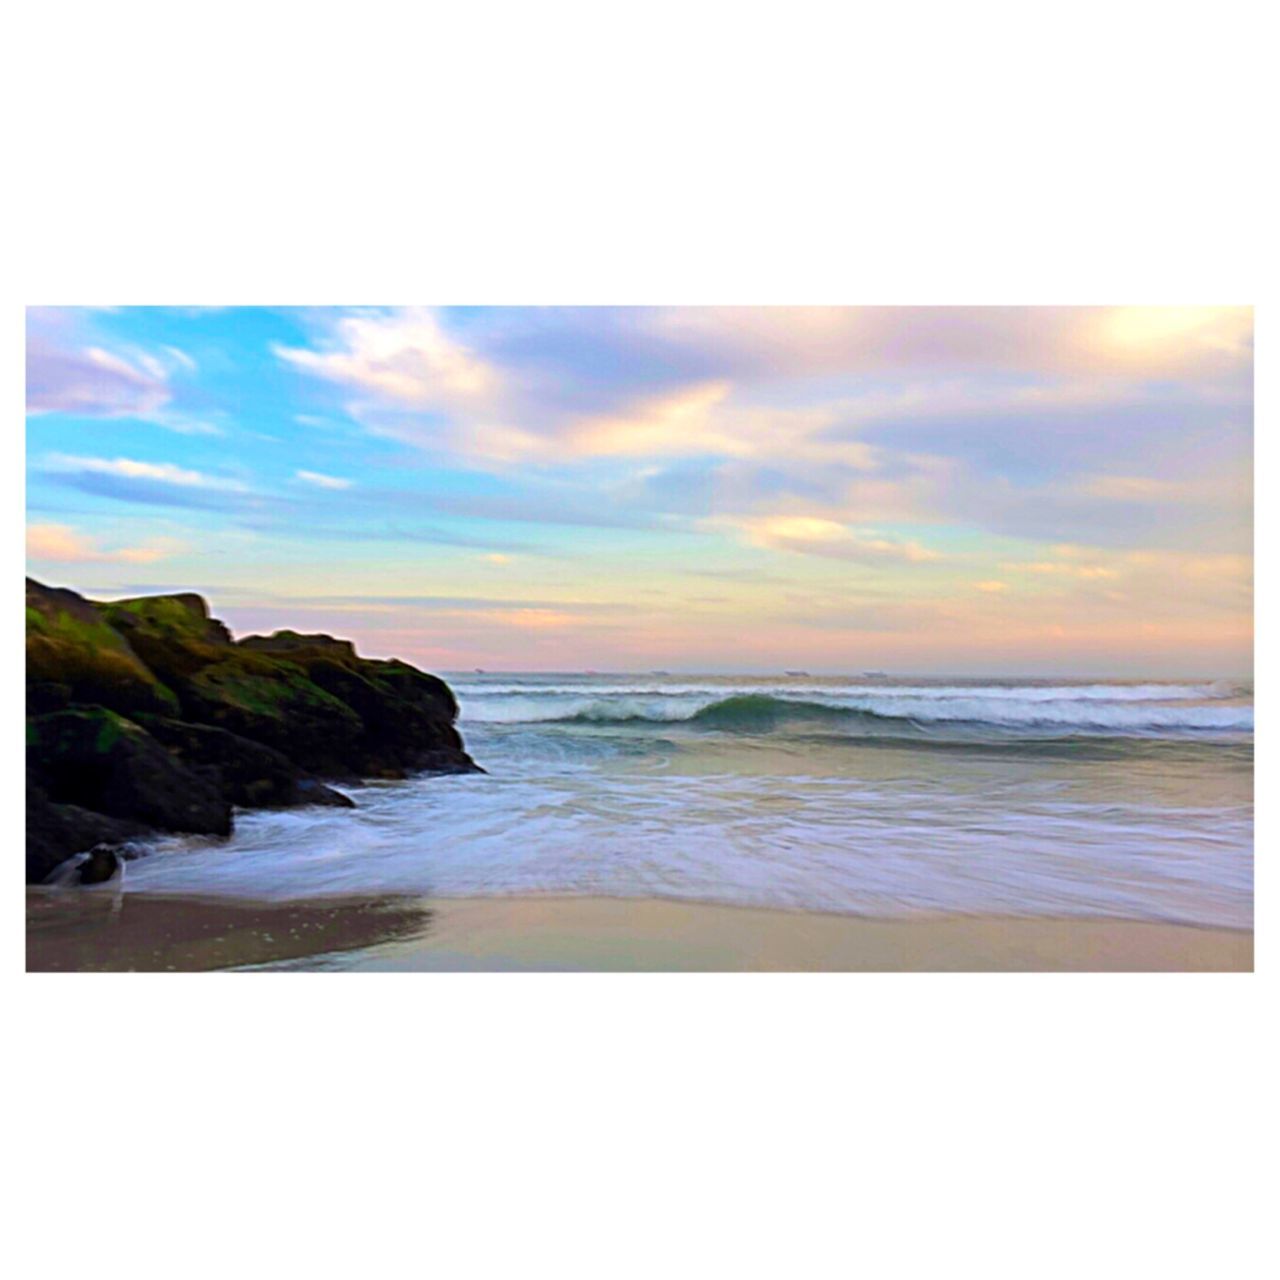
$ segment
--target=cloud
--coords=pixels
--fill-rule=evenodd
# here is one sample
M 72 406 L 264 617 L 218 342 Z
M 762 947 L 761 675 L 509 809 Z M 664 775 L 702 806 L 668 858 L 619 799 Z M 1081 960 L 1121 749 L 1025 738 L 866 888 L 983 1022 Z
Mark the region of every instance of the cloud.
M 667 456 L 688 452 L 734 454 L 741 450 L 741 443 L 732 433 L 718 430 L 712 419 L 713 410 L 724 401 L 731 385 L 723 380 L 694 386 L 647 400 L 616 416 L 589 417 L 573 423 L 567 433 L 567 444 L 571 452 L 581 455 Z
M 545 487 L 526 486 L 522 491 L 507 493 L 461 494 L 440 493 L 436 494 L 392 492 L 386 500 L 404 503 L 420 510 L 425 506 L 446 515 L 506 522 L 576 526 L 595 528 L 651 529 L 663 525 L 661 517 L 651 511 L 629 509 L 610 499 L 615 496 L 607 492 L 584 490 L 568 485 L 559 484 Z
M 1006 562 L 1001 565 L 1002 570 L 1015 573 L 1027 573 L 1040 576 L 1048 575 L 1086 580 L 1112 579 L 1118 576 L 1116 569 L 1100 565 L 1050 561 L 1037 561 L 1033 562 Z
M 621 614 L 633 612 L 633 604 L 620 601 L 587 601 L 576 599 L 516 598 L 462 596 L 406 595 L 326 595 L 322 596 L 288 596 L 288 604 L 319 608 L 340 604 L 356 607 L 371 605 L 453 612 L 507 610 L 539 612 L 544 611 L 569 610 L 575 613 Z
M 492 392 L 498 379 L 493 369 L 446 333 L 434 313 L 424 308 L 408 308 L 388 314 L 347 316 L 338 320 L 322 351 L 274 344 L 273 352 L 294 367 L 370 395 L 395 402 L 426 407 L 474 403 Z
M 34 412 L 77 403 L 98 420 L 32 425 L 32 518 L 97 530 L 102 500 L 194 509 L 223 558 L 251 540 L 255 562 L 299 591 L 298 563 L 333 590 L 422 585 L 412 574 L 429 560 L 437 590 L 483 585 L 557 597 L 605 563 L 617 566 L 619 592 L 644 603 L 646 638 L 654 617 L 700 653 L 715 653 L 684 615 L 723 614 L 731 648 L 745 616 L 835 631 L 903 624 L 899 597 L 920 606 L 908 625 L 980 627 L 997 647 L 1007 626 L 1141 629 L 1149 619 L 1219 617 L 1244 634 L 1252 591 L 1243 568 L 1251 545 L 1252 317 L 1246 308 L 554 308 L 268 310 L 213 321 L 172 311 L 68 312 L 38 318 L 29 331 L 34 364 L 49 353 L 75 367 L 32 378 Z M 560 616 L 588 617 L 587 609 L 556 599 L 422 612 L 405 623 L 434 636 L 502 629 L 512 652 L 558 656 Z M 193 434 L 219 423 L 237 432 L 235 456 L 198 439 L 144 447 L 134 417 Z M 680 580 L 695 560 L 722 598 L 685 596 Z M 113 555 L 131 546 L 62 537 L 63 552 Z M 543 526 L 525 548 L 508 541 L 518 523 Z M 415 543 L 457 546 L 458 554 L 416 553 Z M 263 462 L 256 478 L 242 467 L 256 449 Z
M 1091 478 L 1081 484 L 1080 491 L 1091 496 L 1126 502 L 1137 501 L 1175 502 L 1193 496 L 1194 485 L 1146 476 L 1100 475 Z
M 956 465 L 947 484 L 936 486 L 926 497 L 918 517 L 1038 542 L 1086 541 L 1094 547 L 1145 547 L 1225 553 L 1246 549 L 1252 542 L 1252 511 L 1248 454 L 1229 451 L 1229 468 L 1218 462 L 1218 475 L 1207 472 L 1202 480 L 1189 487 L 1161 485 L 1126 492 L 1103 484 L 1104 497 L 1093 491 L 1093 480 L 1064 475 L 1021 481 L 993 474 L 975 466 Z
M 1036 540 L 1064 540 L 1088 527 L 1103 545 L 1194 544 L 1226 551 L 1248 540 L 1248 458 L 1251 441 L 1252 312 L 1243 308 L 604 308 L 391 310 L 346 316 L 317 331 L 314 348 L 276 348 L 285 362 L 340 387 L 350 414 L 372 434 L 409 443 L 427 459 L 500 473 L 520 464 L 522 488 L 509 510 L 490 494 L 457 498 L 461 513 L 553 522 L 647 526 L 711 517 L 752 519 L 805 508 L 844 525 L 932 523 Z M 534 475 L 562 477 L 561 496 L 547 505 L 529 488 Z M 844 554 L 873 555 L 877 549 L 845 547 Z M 832 541 L 815 553 L 837 554 Z
M 430 454 L 451 454 L 486 463 L 529 461 L 547 465 L 582 458 L 721 454 L 732 457 L 754 451 L 761 438 L 796 431 L 795 411 L 779 405 L 764 418 L 744 406 L 728 407 L 732 384 L 726 377 L 693 377 L 699 360 L 663 360 L 664 339 L 645 332 L 642 309 L 495 309 L 465 329 L 465 337 L 451 334 L 438 314 L 417 308 L 340 319 L 318 335 L 316 350 L 275 345 L 275 354 L 291 366 L 339 385 L 347 394 L 346 410 L 373 433 L 413 444 Z
M 31 414 L 60 413 L 102 417 L 144 416 L 160 412 L 170 402 L 171 394 L 165 371 L 141 359 L 135 363 L 97 346 L 68 351 L 55 349 L 37 340 L 27 345 L 27 412 Z
M 309 541 L 360 543 L 368 542 L 407 543 L 458 547 L 490 552 L 526 554 L 540 556 L 551 554 L 528 544 L 499 537 L 416 523 L 408 524 L 386 517 L 387 504 L 374 497 L 371 515 L 367 515 L 357 506 L 343 512 L 350 523 L 320 523 L 315 505 L 290 502 L 278 498 L 256 503 L 252 511 L 240 517 L 237 523 L 246 530 L 275 537 L 300 536 Z M 419 510 L 430 504 L 420 499 L 413 508 Z
M 166 409 L 160 412 L 140 415 L 145 421 L 182 435 L 223 436 L 228 434 L 223 427 L 206 419 L 192 417 Z
M 189 354 L 171 345 L 165 345 L 163 349 L 167 356 L 187 371 L 193 373 L 197 371 L 197 363 Z
M 1252 307 L 1205 307 L 1131 306 L 1108 309 L 1100 314 L 1092 333 L 1098 345 L 1114 357 L 1136 359 L 1144 362 L 1156 359 L 1189 361 L 1219 359 L 1236 362 L 1250 362 L 1252 357 L 1253 323 Z
M 1174 617 L 1207 622 L 1215 616 L 1247 620 L 1252 610 L 1252 557 L 1246 554 L 1210 553 L 1176 550 L 1109 550 L 1064 543 L 1051 549 L 1052 558 L 1034 561 L 1004 561 L 998 565 L 1000 573 L 1027 608 L 1029 617 L 1058 603 L 1075 619 L 1122 614 L 1139 626 L 1158 619 Z
M 1251 431 L 1252 393 L 1247 378 L 1191 383 L 1138 383 L 1083 377 L 1078 379 L 1012 386 L 978 379 L 940 384 L 923 383 L 892 396 L 871 395 L 848 407 L 842 419 L 822 434 L 825 441 L 854 440 L 889 450 L 948 457 L 1018 481 L 1043 480 L 1068 473 L 1093 474 L 1103 466 L 1109 471 L 1168 479 L 1199 470 L 1205 454 L 1220 459 L 1225 442 L 1247 447 Z
M 166 485 L 243 492 L 247 487 L 235 480 L 213 476 L 170 463 L 153 463 L 122 457 L 111 459 L 54 454 L 46 458 L 46 465 L 54 471 L 85 472 L 137 480 L 153 481 Z
M 187 353 L 173 345 L 164 345 L 156 352 L 133 346 L 113 349 L 86 330 L 82 313 L 77 309 L 35 308 L 28 310 L 26 363 L 27 413 L 34 416 L 55 413 L 104 418 L 139 417 L 184 433 L 216 432 L 218 428 L 173 412 L 169 407 L 173 398 L 172 377 L 196 373 L 196 361 Z
M 882 536 L 873 531 L 853 529 L 841 522 L 819 517 L 790 515 L 735 521 L 752 545 L 868 564 L 887 563 L 918 563 L 942 559 L 940 554 L 916 542 Z
M 28 560 L 61 563 L 115 563 L 148 564 L 174 555 L 183 550 L 183 544 L 174 539 L 155 539 L 145 545 L 117 547 L 109 550 L 101 547 L 97 539 L 80 533 L 71 526 L 53 523 L 28 525 L 26 540 Z
M 1075 375 L 1166 376 L 1247 368 L 1251 360 L 1253 320 L 1250 308 L 979 307 L 738 307 L 595 307 L 499 308 L 440 313 L 441 325 L 465 334 L 469 350 L 525 387 L 559 385 L 558 410 L 596 408 L 706 380 L 728 379 L 736 385 L 843 376 L 940 379 L 961 376 Z
M 1215 307 L 1167 308 L 1121 307 L 725 307 L 660 309 L 646 314 L 650 333 L 675 345 L 716 353 L 722 363 L 736 369 L 807 374 L 916 370 L 980 372 L 1093 373 L 1108 367 L 1127 374 L 1150 376 L 1244 366 L 1251 360 L 1253 320 L 1251 308 Z
M 691 385 L 656 395 L 643 395 L 603 414 L 566 415 L 546 423 L 541 412 L 530 415 L 534 428 L 480 421 L 467 431 L 449 433 L 455 450 L 475 458 L 503 462 L 563 463 L 600 458 L 665 458 L 687 455 L 739 456 L 754 451 L 753 424 L 747 416 L 721 411 L 732 390 L 730 383 L 720 380 Z M 438 443 L 447 436 L 437 430 L 433 437 Z M 519 415 L 520 409 L 508 406 L 507 411 Z
M 588 620 L 584 615 L 551 609 L 514 609 L 512 610 L 497 610 L 476 615 L 481 619 L 501 626 L 535 630 L 562 629 L 581 625 Z
M 39 467 L 33 470 L 33 476 L 97 497 L 111 498 L 118 501 L 210 511 L 240 510 L 262 505 L 262 499 L 251 492 L 246 484 L 232 478 L 213 475 L 167 462 L 153 463 L 125 457 L 101 458 L 59 454 L 44 456 Z M 284 506 L 284 499 L 275 499 L 277 507 Z
M 343 490 L 351 488 L 353 483 L 351 480 L 332 476 L 308 470 L 296 470 L 295 477 L 299 480 L 312 486 L 328 490 Z

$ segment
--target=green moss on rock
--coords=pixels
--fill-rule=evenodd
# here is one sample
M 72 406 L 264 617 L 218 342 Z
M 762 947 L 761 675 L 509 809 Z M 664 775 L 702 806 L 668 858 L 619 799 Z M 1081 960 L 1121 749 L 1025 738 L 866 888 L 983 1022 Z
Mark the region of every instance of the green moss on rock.
M 35 718 L 36 732 L 26 751 L 29 774 L 54 803 L 78 805 L 100 813 L 141 822 L 159 829 L 224 835 L 230 833 L 231 808 L 211 782 L 184 766 L 138 725 L 104 707 L 81 707 Z
M 349 800 L 323 785 L 320 777 L 401 776 L 417 770 L 475 771 L 454 725 L 457 705 L 445 682 L 401 662 L 361 659 L 349 641 L 289 631 L 236 643 L 197 594 L 167 595 L 96 604 L 75 593 L 27 581 L 27 791 L 39 801 L 37 820 L 28 822 L 28 877 L 41 878 L 59 857 L 86 849 L 82 841 L 156 829 L 224 834 L 230 830 L 230 805 L 350 804 Z
M 26 665 L 28 686 L 66 687 L 70 701 L 103 705 L 127 713 L 133 711 L 172 712 L 178 708 L 176 697 L 89 602 L 71 592 L 48 588 L 29 581 L 27 589 Z

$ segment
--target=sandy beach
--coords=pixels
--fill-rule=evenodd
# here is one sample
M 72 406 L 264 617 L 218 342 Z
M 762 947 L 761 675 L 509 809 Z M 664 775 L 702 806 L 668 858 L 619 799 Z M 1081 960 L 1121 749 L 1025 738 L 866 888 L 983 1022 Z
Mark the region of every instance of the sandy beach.
M 35 890 L 28 892 L 27 971 L 325 970 L 330 971 L 694 971 L 978 972 L 982 971 L 1251 972 L 1253 967 L 1253 932 L 1114 920 L 933 916 L 891 920 L 842 915 L 743 908 L 660 900 L 579 897 L 397 898 L 270 902 L 97 892 L 63 893 Z

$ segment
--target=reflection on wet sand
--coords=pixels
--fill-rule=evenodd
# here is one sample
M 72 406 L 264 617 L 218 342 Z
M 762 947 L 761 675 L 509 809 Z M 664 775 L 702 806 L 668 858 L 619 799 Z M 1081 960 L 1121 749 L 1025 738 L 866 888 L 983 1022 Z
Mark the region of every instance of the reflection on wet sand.
M 1250 971 L 1253 966 L 1253 932 L 1144 921 L 929 915 L 889 919 L 656 900 L 542 896 L 464 899 L 353 898 L 270 903 L 87 891 L 40 891 L 28 896 L 28 969 L 34 971 L 239 969 L 457 972 L 736 971 Z
M 430 924 L 432 911 L 414 899 L 343 899 L 273 903 L 121 894 L 107 890 L 73 891 L 34 889 L 27 894 L 27 972 L 92 971 L 204 971 L 292 961 L 370 948 L 385 942 L 424 934 Z

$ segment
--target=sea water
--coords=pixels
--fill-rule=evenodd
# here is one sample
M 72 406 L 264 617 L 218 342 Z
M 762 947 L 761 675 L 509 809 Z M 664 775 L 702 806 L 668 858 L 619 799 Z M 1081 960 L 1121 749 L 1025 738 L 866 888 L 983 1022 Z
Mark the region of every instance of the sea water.
M 448 677 L 461 703 L 459 728 L 484 774 L 418 778 L 346 788 L 359 807 L 240 813 L 232 839 L 164 838 L 126 866 L 125 891 L 243 895 L 258 898 L 387 893 L 457 896 L 541 893 L 641 896 L 881 916 L 934 912 L 1110 917 L 1244 927 L 1252 925 L 1253 700 L 1250 682 L 900 678 L 474 674 Z

